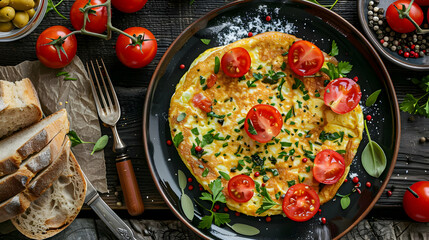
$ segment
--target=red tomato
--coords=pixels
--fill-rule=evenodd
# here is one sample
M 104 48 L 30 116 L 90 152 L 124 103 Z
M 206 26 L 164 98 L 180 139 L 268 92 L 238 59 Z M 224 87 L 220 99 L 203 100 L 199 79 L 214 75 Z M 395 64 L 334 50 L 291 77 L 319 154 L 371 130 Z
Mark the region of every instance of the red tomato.
M 138 42 L 134 43 L 130 38 L 122 34 L 120 34 L 117 40 L 116 45 L 116 53 L 119 60 L 126 66 L 132 68 L 140 68 L 145 66 L 149 64 L 154 58 L 157 52 L 157 44 L 156 40 L 154 36 L 150 31 L 145 28 L 139 27 L 132 27 L 123 31 L 132 36 L 137 36 Z
M 271 141 L 273 137 L 277 136 L 280 132 L 283 124 L 282 117 L 280 113 L 277 109 L 270 105 L 263 104 L 259 104 L 252 107 L 249 111 L 247 115 L 244 123 L 244 127 L 248 135 L 253 139 L 261 143 L 265 143 Z
M 106 27 L 108 15 L 106 7 L 98 7 L 96 8 L 92 8 L 89 12 L 88 16 L 88 20 L 85 27 L 87 31 L 98 33 L 102 33 L 106 31 Z M 84 8 L 88 3 L 88 0 L 76 0 L 72 6 L 70 13 L 70 19 L 71 23 L 76 30 L 80 30 L 83 26 L 84 18 L 84 13 L 80 11 L 80 8 Z M 91 0 L 89 5 L 97 5 L 106 2 L 106 0 Z
M 337 78 L 339 79 L 332 80 L 326 87 L 324 95 L 324 100 L 325 104 L 331 108 L 331 110 L 338 114 L 343 114 L 351 111 L 358 105 L 362 95 L 359 85 L 354 81 L 350 79 L 346 78 Z
M 290 48 L 288 54 L 288 62 L 293 72 L 301 76 L 305 76 L 312 75 L 316 73 L 320 70 L 323 65 L 324 61 L 324 57 L 322 51 L 316 46 L 310 42 L 303 40 L 301 40 L 294 43 Z
M 194 95 L 193 100 L 192 100 L 195 107 L 197 107 L 206 112 L 211 112 L 212 101 L 203 94 L 201 93 L 197 93 L 199 94 Z
M 112 0 L 112 5 L 121 12 L 130 13 L 136 12 L 143 8 L 144 5 L 146 4 L 147 0 L 126 0 L 128 1 L 120 0 Z
M 329 149 L 326 149 L 318 153 L 314 161 L 313 174 L 314 177 L 318 182 L 326 184 L 333 184 L 337 182 L 343 175 L 345 170 L 345 165 L 344 158 L 339 153 Z
M 427 0 L 415 0 L 414 3 L 418 4 L 420 6 L 429 6 L 429 1 Z
M 318 196 L 316 192 L 309 186 L 305 184 L 301 183 L 302 184 L 296 184 L 290 187 L 287 192 L 284 198 L 282 206 L 283 210 L 287 217 L 294 221 L 301 222 L 306 221 L 310 219 L 317 213 L 320 206 L 320 201 Z
M 43 31 L 39 36 L 36 43 L 36 54 L 41 63 L 50 68 L 60 68 L 64 67 L 70 63 L 76 55 L 77 47 L 77 41 L 75 35 L 71 35 L 61 42 L 58 43 L 58 46 L 61 46 L 65 51 L 57 51 L 54 45 L 48 44 L 54 41 L 50 39 L 57 39 L 70 33 L 70 30 L 62 26 L 52 26 Z
M 217 75 L 213 74 L 211 74 L 207 81 L 207 87 L 210 88 L 214 86 L 217 80 Z
M 386 19 L 390 27 L 395 31 L 401 33 L 408 33 L 416 30 L 413 24 L 409 20 L 405 18 L 401 19 L 398 12 L 395 8 L 394 5 L 401 11 L 404 5 L 406 10 L 409 6 L 410 0 L 398 0 L 390 5 L 387 9 L 386 14 Z M 424 15 L 422 10 L 417 4 L 413 3 L 409 12 L 409 16 L 420 26 L 423 23 Z
M 229 195 L 234 201 L 242 203 L 248 201 L 253 197 L 254 193 L 255 184 L 253 180 L 253 179 L 246 175 L 237 175 L 230 179 L 228 183 L 228 191 Z
M 421 181 L 413 184 L 410 188 L 413 191 L 418 195 L 418 198 L 413 195 L 409 190 L 406 191 L 403 198 L 403 207 L 408 216 L 414 220 L 420 222 L 429 222 L 429 181 Z
M 221 60 L 221 67 L 224 73 L 229 76 L 232 77 L 241 77 L 247 73 L 249 71 L 251 63 L 251 59 L 249 54 L 247 50 L 243 48 L 239 47 L 230 50 L 224 54 Z

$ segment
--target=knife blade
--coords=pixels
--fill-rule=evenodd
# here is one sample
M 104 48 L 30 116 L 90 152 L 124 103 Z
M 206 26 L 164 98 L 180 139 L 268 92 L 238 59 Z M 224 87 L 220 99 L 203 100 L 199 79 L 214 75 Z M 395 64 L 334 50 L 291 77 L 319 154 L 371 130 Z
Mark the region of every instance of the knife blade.
M 82 170 L 82 172 L 87 184 L 87 190 L 85 200 L 84 202 L 93 209 L 95 213 L 99 216 L 101 220 L 105 223 L 118 239 L 131 240 L 136 240 L 133 232 L 117 214 L 102 200 L 97 191 L 93 186 L 86 176 Z

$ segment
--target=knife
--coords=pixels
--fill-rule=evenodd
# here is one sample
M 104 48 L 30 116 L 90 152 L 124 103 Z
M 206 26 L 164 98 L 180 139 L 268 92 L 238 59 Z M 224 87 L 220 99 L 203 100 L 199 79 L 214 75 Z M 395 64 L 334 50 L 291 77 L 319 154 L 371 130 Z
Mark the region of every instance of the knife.
M 82 170 L 82 172 L 87 184 L 87 190 L 85 200 L 84 202 L 94 210 L 94 211 L 100 218 L 108 227 L 118 239 L 131 240 L 138 240 L 134 236 L 133 232 L 117 214 L 102 200 L 97 191 L 93 186 L 86 176 Z

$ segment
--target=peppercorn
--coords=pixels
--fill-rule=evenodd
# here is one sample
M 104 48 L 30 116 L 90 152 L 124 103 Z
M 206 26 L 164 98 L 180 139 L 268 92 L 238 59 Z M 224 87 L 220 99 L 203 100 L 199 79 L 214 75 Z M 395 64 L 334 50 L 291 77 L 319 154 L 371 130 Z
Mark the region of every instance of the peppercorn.
M 426 138 L 425 137 L 421 137 L 419 140 L 420 143 L 422 143 L 426 142 Z

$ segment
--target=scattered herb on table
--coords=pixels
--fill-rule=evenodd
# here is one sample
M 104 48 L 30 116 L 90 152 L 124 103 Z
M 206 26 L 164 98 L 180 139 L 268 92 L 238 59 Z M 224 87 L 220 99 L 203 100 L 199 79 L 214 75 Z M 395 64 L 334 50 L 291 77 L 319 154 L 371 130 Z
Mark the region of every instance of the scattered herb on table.
M 378 178 L 382 174 L 385 169 L 387 164 L 386 157 L 386 156 L 383 150 L 380 146 L 380 145 L 373 141 L 371 139 L 367 126 L 367 122 L 368 121 L 364 120 L 364 125 L 368 138 L 369 141 L 367 145 L 363 150 L 361 158 L 362 164 L 365 170 L 370 176 Z
M 336 196 L 341 197 L 340 203 L 343 210 L 347 209 L 350 204 L 350 200 L 349 196 L 352 194 L 350 193 L 346 195 L 342 195 L 337 193 Z
M 76 81 L 78 79 L 76 78 L 70 77 L 70 74 L 67 72 L 63 71 L 58 73 L 57 72 L 56 77 L 65 76 L 64 80 L 68 81 L 68 80 L 72 81 Z
M 179 185 L 181 189 L 182 194 L 180 199 L 181 203 L 181 206 L 184 213 L 187 218 L 192 221 L 192 220 L 194 216 L 194 207 L 193 203 L 191 199 L 184 191 L 185 187 L 186 189 L 186 184 L 187 180 L 185 174 L 180 170 L 178 170 L 178 175 Z
M 324 5 L 320 4 L 317 0 L 306 0 L 308 1 L 319 5 L 323 7 L 331 9 L 337 4 L 338 0 L 334 0 L 336 1 L 332 4 L 330 5 Z
M 80 144 L 94 144 L 93 150 L 92 150 L 91 154 L 92 156 L 94 152 L 99 151 L 104 149 L 108 142 L 108 136 L 106 135 L 104 135 L 101 137 L 95 142 L 88 142 L 84 141 L 79 137 L 75 131 L 71 130 L 67 135 L 69 138 L 72 144 L 72 147 L 76 146 Z
M 427 77 L 424 77 L 420 80 L 414 78 L 410 80 L 415 84 L 418 85 L 421 89 L 425 91 L 426 93 L 420 97 L 416 98 L 412 94 L 408 94 L 406 95 L 404 100 L 400 105 L 400 109 L 405 112 L 407 112 L 411 114 L 416 114 L 424 116 L 428 118 L 429 118 L 429 97 L 427 97 L 429 93 L 429 75 L 425 76 Z
M 204 45 L 209 45 L 211 41 L 210 39 L 200 39 L 202 43 L 206 44 Z
M 52 10 L 53 10 L 60 16 L 65 19 L 68 19 L 60 13 L 56 8 L 57 7 L 61 4 L 64 0 L 59 1 L 57 4 L 54 4 L 52 0 L 48 0 L 48 5 L 46 10 L 45 15 Z
M 371 94 L 367 99 L 365 105 L 368 107 L 372 106 L 376 101 L 381 91 L 381 89 L 380 89 L 376 91 Z
M 223 189 L 222 184 L 220 179 L 216 179 L 209 184 L 209 187 L 212 193 L 212 194 L 207 192 L 203 192 L 200 198 L 201 200 L 210 201 L 211 205 L 210 209 L 205 208 L 203 205 L 196 201 L 197 204 L 210 213 L 210 215 L 206 215 L 202 217 L 201 221 L 198 226 L 198 228 L 205 229 L 209 229 L 213 222 L 218 226 L 225 224 L 237 233 L 248 236 L 258 235 L 261 232 L 256 228 L 245 224 L 237 223 L 232 225 L 228 224 L 231 221 L 228 213 L 223 213 L 215 212 L 211 210 L 217 202 L 226 203 L 226 199 L 222 191 Z M 186 177 L 185 182 L 186 184 Z

